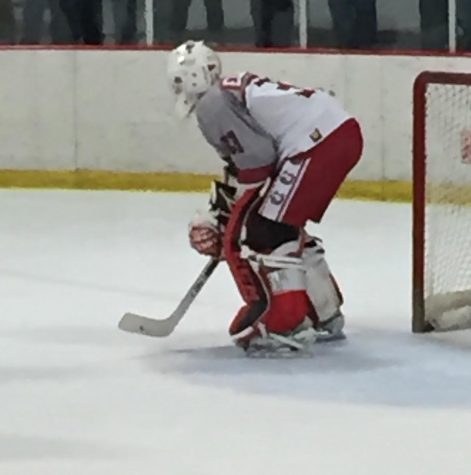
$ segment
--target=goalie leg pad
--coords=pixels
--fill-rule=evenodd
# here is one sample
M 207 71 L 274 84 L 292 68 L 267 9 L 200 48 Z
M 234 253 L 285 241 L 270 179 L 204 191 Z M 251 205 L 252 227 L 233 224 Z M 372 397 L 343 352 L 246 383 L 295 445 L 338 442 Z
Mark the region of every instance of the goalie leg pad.
M 230 326 L 229 331 L 236 343 L 247 349 L 252 338 L 268 337 L 272 334 L 288 334 L 303 323 L 309 311 L 309 303 L 306 292 L 305 273 L 303 267 L 303 261 L 300 256 L 300 245 L 298 239 L 283 243 L 274 250 L 264 253 L 255 252 L 247 243 L 251 241 L 246 237 L 253 235 L 258 236 L 247 224 L 249 220 L 253 222 L 258 220 L 250 220 L 250 214 L 256 212 L 257 198 L 252 194 L 246 194 L 236 203 L 227 227 L 224 244 L 224 253 L 241 295 L 246 303 L 239 311 Z M 266 249 L 272 243 L 259 240 L 254 247 Z M 292 233 L 291 226 L 288 233 Z
M 262 283 L 253 272 L 247 260 L 241 258 L 240 253 L 241 249 L 240 240 L 246 217 L 254 207 L 259 198 L 258 189 L 252 189 L 247 191 L 238 199 L 234 205 L 226 227 L 226 231 L 224 235 L 223 244 L 224 255 L 231 273 L 234 279 L 240 294 L 245 303 L 250 304 L 260 300 L 267 301 L 267 296 L 263 281 Z
M 338 285 L 334 278 L 324 257 L 325 252 L 319 240 L 315 238 L 311 238 L 304 248 L 303 259 L 306 270 L 307 293 L 313 308 L 313 313 L 312 317 L 316 326 L 320 324 L 321 327 L 335 320 L 343 328 L 343 316 L 341 313 L 340 308 L 343 303 L 343 298 Z
M 307 314 L 308 308 L 308 302 L 306 292 L 306 282 L 302 259 L 296 256 L 299 251 L 299 241 L 286 242 L 268 254 L 256 253 L 244 244 L 242 250 L 242 256 L 247 259 L 254 273 L 265 282 L 270 296 L 269 305 L 263 317 L 263 321 L 268 331 L 278 333 L 285 333 L 299 325 Z
M 291 333 L 302 324 L 305 320 L 309 310 L 308 299 L 304 290 L 293 290 L 271 295 L 268 301 L 260 300 L 244 306 L 239 310 L 230 326 L 229 332 L 236 344 L 245 348 L 249 347 L 250 341 L 254 338 L 269 338 L 272 334 L 279 335 L 283 335 Z

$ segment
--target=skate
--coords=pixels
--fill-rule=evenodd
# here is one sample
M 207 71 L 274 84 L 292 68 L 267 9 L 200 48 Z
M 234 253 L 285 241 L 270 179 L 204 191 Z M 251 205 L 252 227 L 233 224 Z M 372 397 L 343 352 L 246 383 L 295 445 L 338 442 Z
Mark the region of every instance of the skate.
M 306 318 L 300 325 L 290 332 L 281 334 L 269 332 L 262 336 L 258 336 L 251 339 L 246 349 L 247 356 L 255 358 L 276 358 L 309 356 L 313 345 L 316 340 L 317 334 L 313 327 L 310 319 Z
M 316 342 L 327 342 L 332 341 L 343 340 L 347 338 L 343 330 L 345 323 L 345 317 L 340 311 L 328 319 L 315 325 L 316 337 Z

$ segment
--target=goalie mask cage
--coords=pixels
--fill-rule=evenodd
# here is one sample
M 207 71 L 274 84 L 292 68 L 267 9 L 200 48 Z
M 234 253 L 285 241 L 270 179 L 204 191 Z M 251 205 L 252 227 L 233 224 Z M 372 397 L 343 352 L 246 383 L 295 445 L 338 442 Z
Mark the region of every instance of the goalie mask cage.
M 471 328 L 471 74 L 463 74 L 443 72 L 424 72 L 417 77 L 414 87 L 413 187 L 413 315 L 412 328 L 414 332 L 439 331 Z

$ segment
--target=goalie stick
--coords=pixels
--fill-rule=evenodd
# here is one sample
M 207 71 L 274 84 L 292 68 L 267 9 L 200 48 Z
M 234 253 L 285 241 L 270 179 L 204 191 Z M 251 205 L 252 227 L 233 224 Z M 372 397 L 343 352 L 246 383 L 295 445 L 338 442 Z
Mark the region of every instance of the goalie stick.
M 174 330 L 177 325 L 184 316 L 190 306 L 220 262 L 218 259 L 212 258 L 207 263 L 174 311 L 170 316 L 164 319 L 156 319 L 147 317 L 132 313 L 126 313 L 119 322 L 119 328 L 124 331 L 134 333 L 138 333 L 152 337 L 165 337 L 170 335 Z

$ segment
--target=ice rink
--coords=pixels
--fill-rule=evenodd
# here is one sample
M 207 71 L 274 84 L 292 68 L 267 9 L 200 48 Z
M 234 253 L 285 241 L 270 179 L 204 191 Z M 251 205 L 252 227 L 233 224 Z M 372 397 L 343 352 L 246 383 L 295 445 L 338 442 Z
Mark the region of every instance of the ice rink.
M 289 360 L 248 360 L 230 341 L 226 329 L 241 300 L 224 265 L 216 271 L 171 338 L 158 340 L 120 332 L 116 326 L 125 310 L 163 317 L 173 310 L 206 261 L 187 246 L 187 223 L 196 209 L 205 207 L 205 194 L 178 194 L 0 190 L 0 475 L 370 475 L 471 474 L 471 336 L 465 332 L 436 336 L 411 335 L 411 228 L 410 205 L 335 201 L 321 226 L 309 229 L 324 239 L 328 260 L 345 293 L 348 341 L 317 346 L 312 358 Z

